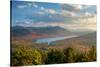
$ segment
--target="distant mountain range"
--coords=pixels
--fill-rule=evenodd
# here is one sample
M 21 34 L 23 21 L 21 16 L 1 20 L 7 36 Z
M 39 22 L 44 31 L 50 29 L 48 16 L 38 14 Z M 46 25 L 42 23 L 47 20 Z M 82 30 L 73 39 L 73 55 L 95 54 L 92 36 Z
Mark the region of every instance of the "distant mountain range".
M 37 34 L 41 35 L 45 34 L 50 35 L 56 35 L 54 34 L 58 35 L 57 34 L 65 35 L 70 34 L 70 31 L 67 30 L 58 26 L 54 26 L 53 28 L 53 26 L 43 27 L 27 27 L 17 26 L 13 26 L 15 27 L 11 27 L 11 32 L 13 36 L 24 36 L 32 34 Z

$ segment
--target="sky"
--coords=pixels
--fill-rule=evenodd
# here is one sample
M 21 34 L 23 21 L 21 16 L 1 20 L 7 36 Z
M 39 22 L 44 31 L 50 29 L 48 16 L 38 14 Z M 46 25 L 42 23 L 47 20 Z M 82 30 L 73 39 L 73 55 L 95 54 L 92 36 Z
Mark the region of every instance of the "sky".
M 40 2 L 20 1 L 12 1 L 11 6 L 12 26 L 18 26 L 33 27 L 38 27 L 53 26 L 58 26 L 72 31 L 83 30 L 87 30 L 96 31 L 96 6 L 94 5 L 88 5 L 72 4 L 56 3 L 52 3 Z

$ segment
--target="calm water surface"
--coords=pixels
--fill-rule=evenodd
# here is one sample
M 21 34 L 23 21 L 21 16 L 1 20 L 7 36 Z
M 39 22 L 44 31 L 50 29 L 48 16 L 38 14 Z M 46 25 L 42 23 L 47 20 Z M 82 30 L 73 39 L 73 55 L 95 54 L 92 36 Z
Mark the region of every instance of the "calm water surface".
M 41 38 L 36 40 L 36 43 L 48 43 L 48 45 L 53 42 L 56 41 L 67 39 L 75 37 L 78 37 L 75 35 L 71 35 L 73 36 L 63 36 L 55 37 L 49 38 L 51 37 L 47 38 Z

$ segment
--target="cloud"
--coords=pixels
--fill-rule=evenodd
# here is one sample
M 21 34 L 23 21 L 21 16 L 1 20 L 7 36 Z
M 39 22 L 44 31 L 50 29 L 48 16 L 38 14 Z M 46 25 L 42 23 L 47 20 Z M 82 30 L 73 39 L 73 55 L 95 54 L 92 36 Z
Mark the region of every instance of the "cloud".
M 22 8 L 31 7 L 38 8 L 38 5 L 34 2 L 25 2 L 22 4 L 17 5 L 18 8 Z
M 34 3 L 32 3 L 32 6 L 36 8 L 38 8 L 38 5 Z
M 17 8 L 26 8 L 28 6 L 26 5 L 18 5 Z
M 74 18 L 81 18 L 85 17 L 83 18 L 87 17 L 86 18 L 94 15 L 95 12 L 92 11 L 94 11 L 93 8 L 94 6 L 89 5 L 85 5 L 71 4 L 72 5 L 68 4 L 61 4 L 62 9 L 62 13 L 61 11 L 62 15 L 67 16 Z
M 63 10 L 74 11 L 80 11 L 83 7 L 83 5 L 73 5 L 65 4 L 61 4 L 61 6 Z
M 47 13 L 51 14 L 55 14 L 57 11 L 53 9 L 48 8 L 44 8 L 42 5 L 40 8 L 41 12 L 44 12 L 46 14 Z
M 35 22 L 31 20 L 23 20 L 25 21 L 21 20 L 19 21 L 15 24 L 19 26 L 30 27 L 40 27 L 53 26 L 60 26 L 60 27 L 64 25 L 63 22 L 57 23 L 59 22 L 52 23 L 48 22 L 44 22 L 40 21 L 41 22 Z
M 45 10 L 45 8 L 44 7 L 40 7 L 40 10 Z
M 65 27 L 68 29 L 73 30 L 77 30 L 75 31 L 80 30 L 94 30 L 95 32 L 96 28 L 96 16 L 92 16 L 94 17 L 82 18 L 80 20 L 80 17 L 77 21 L 73 20 L 73 22 L 66 25 Z
M 38 5 L 34 2 L 25 2 L 25 4 L 29 7 L 39 8 L 38 7 Z
M 25 4 L 29 5 L 27 6 L 32 6 L 32 3 L 26 3 L 25 1 Z
M 68 21 L 64 22 L 58 21 L 60 22 L 54 21 L 56 22 L 52 21 L 54 22 L 48 21 L 49 22 L 45 21 L 39 21 L 35 22 L 37 21 L 31 19 L 22 21 L 16 21 L 19 22 L 17 25 L 29 27 L 31 26 L 32 27 L 38 27 L 51 26 L 58 26 L 62 27 L 71 31 L 83 31 L 88 30 L 95 31 L 96 29 L 96 16 L 97 15 L 86 18 L 80 18 Z M 68 22 L 69 22 L 69 23 L 68 24 Z
M 73 12 L 65 10 L 61 10 L 61 12 L 59 13 L 61 16 L 68 17 L 73 18 L 71 17 L 76 17 L 78 15 L 74 12 Z
M 93 13 L 86 12 L 85 11 L 84 16 L 88 17 L 92 17 L 96 15 L 97 14 Z
M 64 10 L 73 11 L 79 11 L 93 7 L 94 6 L 89 5 L 85 5 L 75 4 L 61 4 L 61 8 Z
M 80 10 L 84 7 L 82 5 L 69 5 L 75 10 Z
M 55 14 L 57 12 L 53 9 L 47 9 L 44 11 L 51 14 Z
M 73 5 L 65 4 L 61 4 L 61 10 L 60 14 L 63 16 L 72 18 L 76 18 L 80 16 L 79 14 L 81 9 L 82 9 L 83 6 L 81 5 Z

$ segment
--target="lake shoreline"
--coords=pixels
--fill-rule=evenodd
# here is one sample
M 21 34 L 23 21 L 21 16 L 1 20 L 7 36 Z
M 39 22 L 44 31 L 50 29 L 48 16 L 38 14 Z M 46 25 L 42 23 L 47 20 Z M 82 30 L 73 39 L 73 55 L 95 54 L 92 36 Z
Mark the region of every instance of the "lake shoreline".
M 73 35 L 69 36 L 64 36 L 54 37 L 42 38 L 36 40 L 35 42 L 38 43 L 48 43 L 46 44 L 50 45 L 50 43 L 61 40 L 67 39 L 75 37 L 79 37 L 76 35 Z

